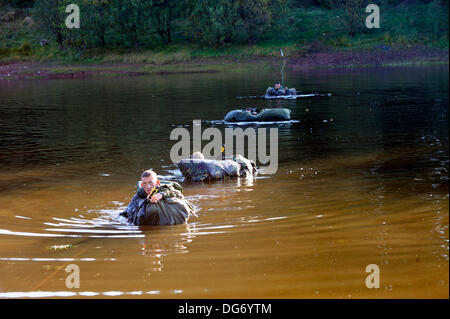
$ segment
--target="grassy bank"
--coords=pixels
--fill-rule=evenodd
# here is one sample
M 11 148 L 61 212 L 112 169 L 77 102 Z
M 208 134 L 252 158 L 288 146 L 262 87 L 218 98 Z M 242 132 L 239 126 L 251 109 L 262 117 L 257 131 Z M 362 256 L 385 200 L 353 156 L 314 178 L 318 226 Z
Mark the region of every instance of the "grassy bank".
M 162 64 L 141 62 L 140 58 L 131 60 L 121 60 L 130 56 L 124 55 L 114 62 L 89 63 L 29 62 L 9 62 L 0 66 L 0 80 L 11 79 L 64 79 L 106 76 L 134 76 L 154 74 L 205 73 L 222 72 L 239 72 L 259 68 L 272 68 L 278 72 L 282 62 L 281 58 L 277 56 L 253 56 L 245 58 L 242 56 L 238 59 L 232 59 L 228 57 L 213 57 L 182 60 L 175 60 Z M 445 64 L 448 68 L 448 51 L 443 50 L 420 48 L 407 48 L 409 49 L 386 50 L 366 50 L 323 52 L 305 52 L 300 55 L 287 58 L 286 71 L 296 71 L 317 68 L 344 67 L 383 65 L 439 64 Z M 143 59 L 148 59 L 144 54 Z
M 65 74 L 94 75 L 168 73 L 191 72 L 213 72 L 229 70 L 239 70 L 250 65 L 273 63 L 279 64 L 281 47 L 290 65 L 299 68 L 324 67 L 355 65 L 448 62 L 448 11 L 444 11 L 442 6 L 438 6 L 436 1 L 425 3 L 411 0 L 397 5 L 381 7 L 381 29 L 366 29 L 363 24 L 366 15 L 361 14 L 359 26 L 351 37 L 346 19 L 343 9 L 328 9 L 320 7 L 294 8 L 290 11 L 289 23 L 284 32 L 277 36 L 262 40 L 253 45 L 238 43 L 217 46 L 200 44 L 180 39 L 171 44 L 162 44 L 155 40 L 143 43 L 139 49 L 121 47 L 108 41 L 106 47 L 96 47 L 93 43 L 86 45 L 75 42 L 62 48 L 50 37 L 42 32 L 33 9 L 18 9 L 4 8 L 0 13 L 0 64 L 15 64 L 23 67 L 0 69 L 0 76 L 4 77 L 11 73 L 36 76 Z M 48 45 L 40 46 L 41 39 L 48 39 Z

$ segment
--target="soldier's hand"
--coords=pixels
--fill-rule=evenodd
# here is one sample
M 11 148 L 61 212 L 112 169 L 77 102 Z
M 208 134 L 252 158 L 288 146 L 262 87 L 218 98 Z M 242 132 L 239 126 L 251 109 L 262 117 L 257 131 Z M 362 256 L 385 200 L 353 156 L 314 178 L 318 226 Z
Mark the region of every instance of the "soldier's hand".
M 150 197 L 150 202 L 152 203 L 156 203 L 163 197 L 162 194 L 158 193 L 159 194 L 156 194 Z

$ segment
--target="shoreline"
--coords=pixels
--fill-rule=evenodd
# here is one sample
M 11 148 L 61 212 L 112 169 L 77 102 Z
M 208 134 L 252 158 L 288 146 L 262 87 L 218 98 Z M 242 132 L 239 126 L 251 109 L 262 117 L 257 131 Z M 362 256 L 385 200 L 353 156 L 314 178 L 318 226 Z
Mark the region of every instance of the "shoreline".
M 202 58 L 163 64 L 114 62 L 104 63 L 98 62 L 65 64 L 56 62 L 46 63 L 27 61 L 16 61 L 0 62 L 0 81 L 35 79 L 80 79 L 94 77 L 117 76 L 134 76 L 180 74 L 231 72 L 237 72 L 264 65 L 270 67 L 278 67 L 282 57 L 262 56 L 240 58 L 228 56 L 213 58 Z M 344 50 L 340 51 L 332 50 L 311 50 L 293 55 L 287 58 L 287 65 L 291 71 L 302 71 L 321 68 L 328 68 L 400 65 L 427 64 L 449 64 L 449 51 L 445 50 L 419 47 L 395 49 L 384 46 L 368 50 Z

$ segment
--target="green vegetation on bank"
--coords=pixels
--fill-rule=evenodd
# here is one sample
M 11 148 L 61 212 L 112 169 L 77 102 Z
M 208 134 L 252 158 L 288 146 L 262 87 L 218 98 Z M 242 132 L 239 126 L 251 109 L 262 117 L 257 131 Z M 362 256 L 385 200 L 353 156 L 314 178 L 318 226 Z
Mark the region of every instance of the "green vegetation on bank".
M 86 63 L 143 63 L 153 65 L 163 65 L 176 62 L 185 62 L 202 58 L 226 57 L 232 59 L 242 59 L 258 57 L 279 57 L 279 48 L 283 48 L 285 55 L 294 56 L 313 51 L 322 52 L 384 48 L 427 47 L 448 50 L 448 0 L 383 0 L 379 1 L 357 0 L 184 0 L 173 1 L 166 0 L 0 0 L 0 61 L 29 61 L 71 63 L 77 62 Z M 367 29 L 364 24 L 368 14 L 365 10 L 366 5 L 373 2 L 380 6 L 381 29 Z M 64 22 L 69 13 L 65 13 L 65 6 L 71 3 L 80 5 L 80 29 L 66 29 Z

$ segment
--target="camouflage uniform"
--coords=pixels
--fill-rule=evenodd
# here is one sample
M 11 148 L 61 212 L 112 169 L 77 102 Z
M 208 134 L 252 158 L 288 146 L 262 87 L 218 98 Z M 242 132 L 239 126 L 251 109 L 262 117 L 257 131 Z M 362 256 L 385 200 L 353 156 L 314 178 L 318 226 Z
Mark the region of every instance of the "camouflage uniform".
M 269 87 L 266 91 L 266 95 L 274 96 L 285 95 L 295 95 L 296 93 L 296 92 L 295 88 L 281 87 L 278 89 L 272 88 L 274 87 Z
M 284 108 L 279 108 L 269 109 L 263 108 L 259 113 L 255 115 L 245 110 L 233 110 L 227 113 L 224 119 L 225 122 L 253 122 L 253 121 L 257 122 L 278 121 L 283 121 L 290 120 L 290 116 L 291 110 Z
M 143 188 L 139 188 L 124 211 L 120 215 L 127 218 L 128 222 L 135 225 L 163 225 L 183 223 L 187 220 L 190 214 L 195 215 L 192 205 L 184 199 L 184 195 L 182 193 L 182 188 L 177 182 L 170 182 L 172 183 L 163 184 L 157 187 L 155 194 L 161 194 L 162 198 L 156 203 L 152 203 L 147 199 L 147 195 Z

